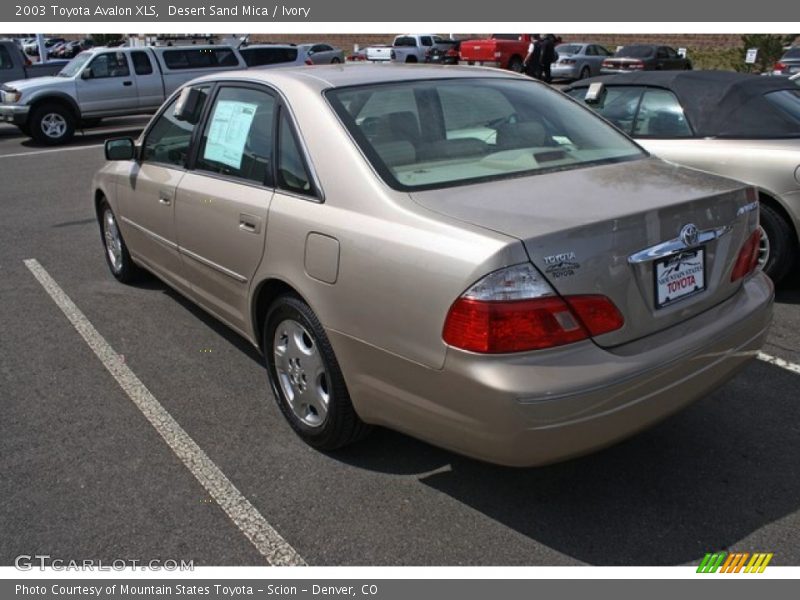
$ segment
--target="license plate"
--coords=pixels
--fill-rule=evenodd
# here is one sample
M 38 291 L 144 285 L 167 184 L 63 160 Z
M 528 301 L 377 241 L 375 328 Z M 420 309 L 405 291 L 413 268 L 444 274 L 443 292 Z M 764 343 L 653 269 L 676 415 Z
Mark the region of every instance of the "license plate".
M 692 250 L 686 251 L 655 262 L 655 270 L 656 308 L 662 308 L 684 298 L 705 291 L 706 284 L 704 275 L 705 271 L 705 256 L 704 249 L 699 248 Z

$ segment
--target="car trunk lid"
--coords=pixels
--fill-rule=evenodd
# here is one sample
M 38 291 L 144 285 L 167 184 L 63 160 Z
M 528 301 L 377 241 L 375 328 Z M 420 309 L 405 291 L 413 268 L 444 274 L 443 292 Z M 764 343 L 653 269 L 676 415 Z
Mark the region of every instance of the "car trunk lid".
M 731 271 L 742 246 L 755 226 L 757 204 L 744 184 L 649 158 L 621 165 L 605 165 L 448 189 L 412 192 L 412 198 L 427 209 L 518 238 L 522 241 L 533 263 L 560 295 L 604 294 L 614 302 L 626 320 L 622 328 L 594 339 L 603 347 L 617 346 L 672 326 L 718 304 L 736 292 L 742 282 L 730 282 Z M 699 233 L 699 239 L 682 245 L 676 242 L 688 225 Z
M 497 59 L 495 55 L 498 45 L 498 41 L 491 39 L 485 39 L 481 40 L 474 40 L 461 43 L 460 54 L 462 60 L 471 61 L 493 61 Z

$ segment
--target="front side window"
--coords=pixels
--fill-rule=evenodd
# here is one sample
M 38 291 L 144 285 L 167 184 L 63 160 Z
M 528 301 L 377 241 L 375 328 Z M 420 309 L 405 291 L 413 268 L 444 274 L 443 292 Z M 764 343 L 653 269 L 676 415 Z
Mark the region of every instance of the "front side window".
M 594 164 L 636 159 L 646 155 L 634 143 L 589 112 L 563 98 L 560 93 L 524 80 L 496 79 L 458 79 L 411 82 L 333 89 L 326 96 L 363 151 L 389 185 L 398 189 L 426 189 L 499 178 L 557 170 L 573 169 Z
M 676 97 L 670 91 L 664 90 L 652 89 L 646 91 L 643 95 L 633 131 L 633 137 L 671 138 L 684 137 L 692 137 L 692 131 L 684 114 L 683 109 Z
M 601 104 L 594 104 L 590 107 L 595 110 L 606 119 L 627 134 L 632 136 L 636 116 L 641 98 L 645 88 L 638 86 L 608 86 L 605 95 Z M 568 95 L 583 103 L 588 88 L 582 87 L 569 91 Z
M 160 163 L 177 167 L 184 168 L 188 154 L 195 125 L 188 122 L 179 120 L 174 117 L 174 111 L 177 100 L 177 96 L 167 107 L 157 119 L 148 133 L 143 146 L 142 155 L 142 161 Z M 208 85 L 199 88 L 207 93 Z M 202 107 L 197 110 L 201 111 Z
M 198 169 L 259 184 L 271 184 L 271 172 L 273 141 L 273 126 L 275 106 L 275 98 L 267 92 L 247 88 L 233 87 L 222 87 L 218 93 L 202 138 L 196 164 Z
M 6 48 L 0 45 L 0 69 L 12 69 L 13 65 L 11 57 Z
M 126 77 L 130 75 L 130 71 L 125 53 L 121 52 L 108 52 L 97 55 L 87 67 L 91 69 L 91 77 L 94 79 L 120 77 Z

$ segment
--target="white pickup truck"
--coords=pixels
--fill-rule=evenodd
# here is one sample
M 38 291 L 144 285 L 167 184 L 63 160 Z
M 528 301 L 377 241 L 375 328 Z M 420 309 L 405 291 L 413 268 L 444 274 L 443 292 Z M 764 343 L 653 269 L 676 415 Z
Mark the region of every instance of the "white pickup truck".
M 392 46 L 388 45 L 374 45 L 366 48 L 364 52 L 367 60 L 374 62 L 383 62 L 390 61 L 391 59 Z
M 391 60 L 401 63 L 421 63 L 426 62 L 427 54 L 435 47 L 444 41 L 440 36 L 429 34 L 406 34 L 397 36 L 394 40 L 391 52 Z
M 182 47 L 98 47 L 80 53 L 55 76 L 13 81 L 0 85 L 0 120 L 15 124 L 24 133 L 44 144 L 53 145 L 67 142 L 73 135 L 76 128 L 95 124 L 105 117 L 122 115 L 145 114 L 155 112 L 168 96 L 183 83 L 208 72 L 247 68 L 245 62 L 236 48 L 218 45 L 195 45 Z

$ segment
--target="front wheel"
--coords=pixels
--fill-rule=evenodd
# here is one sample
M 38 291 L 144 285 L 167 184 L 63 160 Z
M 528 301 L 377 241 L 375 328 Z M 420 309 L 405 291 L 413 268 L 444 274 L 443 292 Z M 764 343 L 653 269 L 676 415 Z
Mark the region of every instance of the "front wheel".
M 508 66 L 509 70 L 520 74 L 523 70 L 523 62 L 520 58 L 515 56 L 510 59 Z
M 106 262 L 113 276 L 122 283 L 129 283 L 135 280 L 140 273 L 140 269 L 133 263 L 119 228 L 114 214 L 107 202 L 103 201 L 100 207 L 99 215 L 100 221 L 101 237 L 104 245 Z
M 761 245 L 759 251 L 759 265 L 768 276 L 777 284 L 786 276 L 795 261 L 795 246 L 794 237 L 790 226 L 774 208 L 762 202 L 760 206 L 760 224 L 762 235 Z
M 364 436 L 370 429 L 360 419 L 353 408 L 345 382 L 327 335 L 316 316 L 307 304 L 293 294 L 277 298 L 268 310 L 263 333 L 263 345 L 269 379 L 273 393 L 282 412 L 295 432 L 309 445 L 320 450 L 333 450 L 351 444 Z
M 30 132 L 32 137 L 42 144 L 55 145 L 66 143 L 72 138 L 75 128 L 75 119 L 71 111 L 62 105 L 54 104 L 45 104 L 35 109 L 31 117 Z

